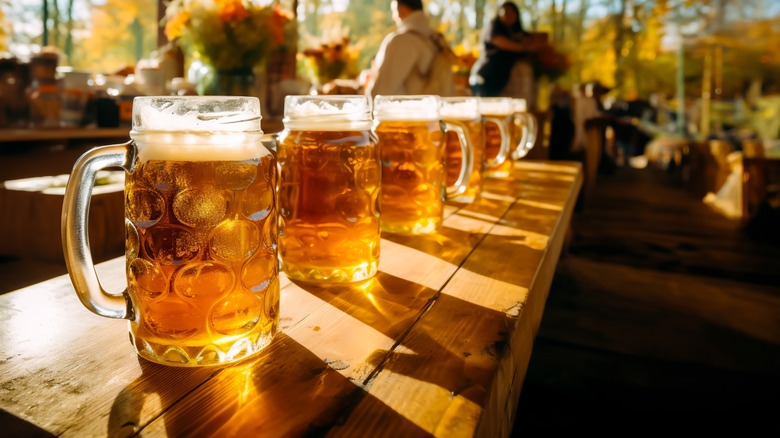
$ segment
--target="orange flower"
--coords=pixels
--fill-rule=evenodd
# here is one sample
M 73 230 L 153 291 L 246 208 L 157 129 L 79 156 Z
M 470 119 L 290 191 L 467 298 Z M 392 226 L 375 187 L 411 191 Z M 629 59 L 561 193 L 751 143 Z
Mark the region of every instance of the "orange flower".
M 217 7 L 218 15 L 223 22 L 237 22 L 247 18 L 251 15 L 241 0 L 214 0 Z
M 172 17 L 172 18 L 166 21 L 164 30 L 165 34 L 169 41 L 172 41 L 182 36 L 184 28 L 188 25 L 191 17 L 190 12 L 185 10 Z
M 290 18 L 286 12 L 281 9 L 278 4 L 274 8 L 274 9 L 269 21 L 269 29 L 275 44 L 280 44 L 284 42 L 285 38 L 285 27 Z

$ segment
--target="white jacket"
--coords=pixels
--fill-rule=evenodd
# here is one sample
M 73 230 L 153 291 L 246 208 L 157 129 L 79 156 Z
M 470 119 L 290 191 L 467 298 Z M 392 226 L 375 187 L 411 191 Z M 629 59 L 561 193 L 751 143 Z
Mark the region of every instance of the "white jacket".
M 382 42 L 376 56 L 372 69 L 371 79 L 366 88 L 366 94 L 373 96 L 380 95 L 408 95 L 406 83 L 415 68 L 422 75 L 429 70 L 436 51 L 434 44 L 430 41 L 430 37 L 434 32 L 430 25 L 426 16 L 423 11 L 415 11 L 405 18 L 397 30 L 387 35 Z

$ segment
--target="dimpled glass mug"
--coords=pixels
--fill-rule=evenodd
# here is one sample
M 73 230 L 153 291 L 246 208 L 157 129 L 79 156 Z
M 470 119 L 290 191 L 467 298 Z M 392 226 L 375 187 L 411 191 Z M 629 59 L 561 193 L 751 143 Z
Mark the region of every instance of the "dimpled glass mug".
M 260 100 L 249 97 L 138 97 L 134 99 L 131 141 L 125 144 L 99 147 L 86 152 L 76 163 L 67 186 L 63 208 L 62 231 L 65 257 L 70 277 L 83 304 L 98 315 L 129 320 L 131 340 L 138 354 L 153 362 L 177 366 L 201 366 L 226 364 L 251 356 L 269 344 L 277 329 L 279 310 L 279 289 L 276 242 L 277 216 L 275 206 L 276 164 L 271 152 L 261 144 Z M 122 167 L 125 171 L 126 274 L 129 287 L 119 296 L 103 290 L 95 272 L 87 240 L 87 213 L 96 171 L 109 167 Z
M 465 131 L 459 126 L 441 121 L 439 111 L 440 101 L 437 95 L 379 96 L 374 98 L 374 128 L 378 141 L 382 165 L 381 182 L 380 220 L 382 231 L 397 234 L 413 235 L 437 233 L 440 229 L 443 221 L 444 200 L 465 193 L 473 167 L 472 148 L 468 147 Z M 455 183 L 451 186 L 446 186 L 444 133 L 451 130 L 456 132 L 461 144 L 461 168 Z
M 279 192 L 279 251 L 282 268 L 288 278 L 307 282 L 330 283 L 357 282 L 373 277 L 378 269 L 380 245 L 380 225 L 378 199 L 381 173 L 376 138 L 372 131 L 370 96 L 286 96 L 285 102 L 284 130 L 278 138 Z
M 443 121 L 452 125 L 460 126 L 466 133 L 465 143 L 472 151 L 473 168 L 466 189 L 463 193 L 448 197 L 449 202 L 470 203 L 477 199 L 481 191 L 483 183 L 483 175 L 485 163 L 484 154 L 484 126 L 479 108 L 479 101 L 478 97 L 460 96 L 458 97 L 442 97 L 440 105 L 440 115 Z M 453 133 L 446 133 L 446 183 L 451 186 L 456 183 L 459 176 L 462 160 L 462 141 Z

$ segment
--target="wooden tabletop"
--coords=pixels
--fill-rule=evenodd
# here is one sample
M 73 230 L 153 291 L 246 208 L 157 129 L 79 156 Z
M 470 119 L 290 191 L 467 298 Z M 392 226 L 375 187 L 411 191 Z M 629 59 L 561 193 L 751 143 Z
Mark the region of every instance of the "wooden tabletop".
M 91 314 L 79 301 L 66 275 L 0 296 L 0 429 L 27 435 L 43 430 L 58 436 L 123 436 L 139 433 L 143 436 L 296 436 L 309 434 L 339 436 L 508 436 L 543 309 L 582 182 L 582 169 L 577 163 L 524 161 L 517 163 L 511 179 L 487 181 L 483 198 L 467 206 L 449 205 L 441 234 L 427 237 L 383 236 L 379 275 L 364 284 L 348 286 L 302 286 L 282 278 L 280 331 L 266 350 L 238 364 L 220 368 L 176 368 L 149 363 L 137 356 L 128 340 L 128 321 L 106 319 Z M 100 264 L 97 269 L 106 289 L 120 291 L 124 286 L 124 257 Z

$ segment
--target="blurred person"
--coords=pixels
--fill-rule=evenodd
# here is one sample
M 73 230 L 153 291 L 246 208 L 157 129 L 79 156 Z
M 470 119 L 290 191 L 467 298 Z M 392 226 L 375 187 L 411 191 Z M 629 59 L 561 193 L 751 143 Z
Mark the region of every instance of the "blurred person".
M 395 95 L 416 94 L 411 82 L 426 74 L 431 67 L 438 50 L 432 39 L 435 33 L 431 27 L 428 19 L 424 12 L 421 0 L 395 0 L 390 3 L 393 17 L 398 29 L 387 35 L 382 42 L 369 70 L 361 75 L 365 82 L 365 93 L 372 96 L 380 95 Z
M 578 158 L 572 148 L 574 142 L 576 129 L 572 111 L 572 96 L 570 92 L 557 85 L 553 85 L 550 94 L 550 113 L 551 119 L 549 145 L 549 158 L 552 160 L 570 160 Z
M 544 47 L 544 42 L 536 39 L 523 29 L 520 19 L 520 13 L 516 4 L 510 1 L 501 4 L 495 16 L 485 28 L 481 36 L 481 49 L 479 57 L 471 69 L 470 83 L 476 96 L 500 96 L 509 82 L 511 77 L 518 77 L 523 95 L 510 96 L 524 98 L 528 101 L 534 102 L 535 89 L 534 74 L 530 59 L 530 55 Z

